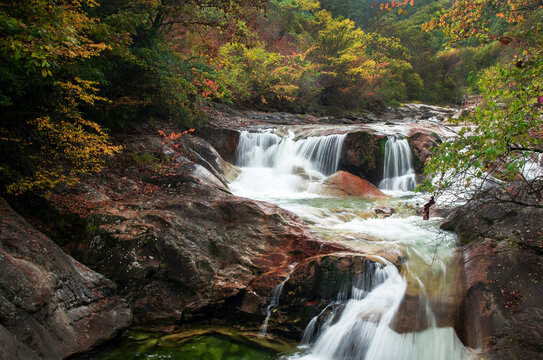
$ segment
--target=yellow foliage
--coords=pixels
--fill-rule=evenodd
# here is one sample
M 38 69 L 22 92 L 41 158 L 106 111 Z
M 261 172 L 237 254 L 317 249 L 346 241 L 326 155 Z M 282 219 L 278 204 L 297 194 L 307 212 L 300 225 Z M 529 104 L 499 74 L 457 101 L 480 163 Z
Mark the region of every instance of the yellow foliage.
M 8 193 L 19 194 L 28 190 L 45 190 L 50 189 L 60 184 L 69 185 L 75 184 L 80 176 L 96 173 L 102 170 L 106 159 L 119 152 L 122 148 L 112 144 L 109 136 L 99 124 L 83 118 L 77 107 L 82 103 L 93 105 L 97 101 L 105 101 L 106 99 L 97 95 L 96 83 L 75 78 L 74 82 L 55 83 L 61 92 L 58 103 L 54 106 L 55 111 L 50 115 L 43 116 L 27 122 L 35 132 L 35 142 L 26 141 L 25 146 L 38 151 L 39 155 L 32 156 L 36 167 L 32 176 L 25 177 L 7 187 Z

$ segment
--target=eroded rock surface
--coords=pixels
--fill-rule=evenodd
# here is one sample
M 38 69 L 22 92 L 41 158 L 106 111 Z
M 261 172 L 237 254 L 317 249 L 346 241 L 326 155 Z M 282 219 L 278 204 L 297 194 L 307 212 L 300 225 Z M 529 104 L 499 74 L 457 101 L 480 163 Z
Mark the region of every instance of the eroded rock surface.
M 314 235 L 300 218 L 274 205 L 237 197 L 231 194 L 224 183 L 230 165 L 221 158 L 206 141 L 189 136 L 182 136 L 170 161 L 154 173 L 144 174 L 137 178 L 133 174 L 129 183 L 123 173 L 113 171 L 85 186 L 79 196 L 86 200 L 86 190 L 111 200 L 92 204 L 86 219 L 90 233 L 89 240 L 74 247 L 73 252 L 82 261 L 118 283 L 123 293 L 131 302 L 136 321 L 141 324 L 210 320 L 250 324 L 262 321 L 266 301 L 288 270 L 290 264 L 315 255 L 346 250 L 344 246 L 323 241 Z M 131 143 L 148 144 L 142 151 L 149 153 L 161 151 L 160 144 L 131 138 Z M 141 191 L 125 191 L 121 185 L 117 190 L 112 184 L 136 184 Z
M 354 285 L 367 291 L 378 285 L 375 280 L 375 268 L 384 266 L 383 261 L 377 257 L 354 253 L 339 252 L 309 258 L 297 264 L 284 285 L 279 301 L 279 306 L 274 310 L 269 320 L 269 327 L 291 337 L 300 338 L 311 319 L 320 313 L 329 305 L 340 299 L 347 300 L 351 295 L 351 290 Z
M 459 332 L 462 339 L 469 346 L 482 349 L 483 357 L 491 359 L 539 359 L 543 349 L 543 209 L 531 206 L 524 206 L 511 203 L 498 203 L 491 201 L 482 201 L 473 203 L 459 210 L 447 218 L 444 227 L 456 231 L 464 242 L 470 242 L 462 248 L 465 266 L 466 292 L 462 325 L 465 326 Z
M 387 198 L 387 195 L 380 191 L 379 189 L 369 182 L 345 171 L 339 171 L 326 178 L 323 182 L 310 191 L 324 195 L 338 197 L 346 197 L 353 196 L 368 199 L 382 199 Z
M 116 295 L 116 284 L 72 259 L 48 238 L 36 230 L 10 208 L 1 198 L 0 201 L 0 359 L 59 359 L 87 349 L 114 336 L 116 332 L 128 326 L 132 317 L 129 307 L 125 301 Z

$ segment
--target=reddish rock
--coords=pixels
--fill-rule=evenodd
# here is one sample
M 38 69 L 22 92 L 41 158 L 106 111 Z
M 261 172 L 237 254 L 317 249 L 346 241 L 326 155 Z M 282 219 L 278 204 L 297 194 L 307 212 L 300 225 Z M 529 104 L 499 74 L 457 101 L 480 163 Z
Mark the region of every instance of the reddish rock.
M 512 203 L 497 202 L 495 200 L 474 202 L 458 210 L 447 218 L 443 228 L 456 231 L 464 242 L 470 243 L 462 248 L 465 267 L 466 293 L 461 324 L 457 331 L 463 342 L 473 348 L 481 348 L 484 358 L 499 359 L 535 359 L 541 357 L 541 345 L 543 341 L 543 255 L 543 209 L 533 206 L 524 206 Z
M 340 171 L 335 173 L 326 179 L 312 191 L 321 194 L 331 196 L 343 197 L 354 196 L 369 199 L 383 199 L 388 197 L 371 183 L 345 171 Z
M 0 199 L 0 359 L 60 359 L 75 353 L 84 351 L 97 344 L 111 338 L 120 330 L 128 326 L 131 320 L 131 313 L 127 303 L 116 295 L 116 285 L 112 282 L 69 257 L 47 237 L 33 228 Z
M 422 129 L 423 130 L 418 130 L 410 135 L 408 138 L 409 145 L 414 156 L 414 165 L 416 173 L 423 173 L 426 162 L 431 158 L 433 149 L 438 146 L 441 142 L 440 136 L 438 134 Z

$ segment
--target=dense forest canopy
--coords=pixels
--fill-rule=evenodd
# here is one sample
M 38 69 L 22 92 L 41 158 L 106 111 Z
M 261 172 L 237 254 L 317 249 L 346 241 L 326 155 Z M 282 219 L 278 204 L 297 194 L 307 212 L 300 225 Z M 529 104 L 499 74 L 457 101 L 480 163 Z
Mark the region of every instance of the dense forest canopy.
M 526 135 L 540 124 L 539 113 L 531 105 L 541 93 L 541 0 L 417 0 L 413 1 L 311 0 L 226 1 L 222 0 L 56 0 L 11 1 L 0 4 L 0 105 L 2 112 L 0 123 L 0 183 L 4 192 L 19 193 L 31 189 L 40 190 L 74 182 L 82 175 L 99 171 L 106 160 L 121 150 L 111 142 L 110 131 L 119 131 L 136 123 L 162 120 L 188 128 L 205 121 L 204 109 L 221 104 L 238 108 L 300 112 L 337 113 L 395 106 L 408 100 L 437 104 L 458 104 L 465 94 L 484 93 L 487 101 L 473 120 L 481 124 L 480 144 L 494 143 L 495 152 L 486 159 L 478 152 L 468 155 L 479 156 L 481 168 L 500 157 L 539 149 L 541 139 Z M 475 165 L 468 159 L 436 157 L 430 171 Z M 506 176 L 514 176 L 524 160 L 519 157 L 516 164 Z M 486 138 L 492 125 L 493 139 Z M 504 127 L 503 121 L 515 125 Z

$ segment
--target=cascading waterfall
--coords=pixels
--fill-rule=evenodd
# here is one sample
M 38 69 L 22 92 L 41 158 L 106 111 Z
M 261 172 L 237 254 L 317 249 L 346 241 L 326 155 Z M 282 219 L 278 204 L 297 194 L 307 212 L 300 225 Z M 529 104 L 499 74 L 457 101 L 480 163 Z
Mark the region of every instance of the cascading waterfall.
M 237 151 L 237 165 L 241 167 L 273 167 L 275 160 L 277 144 L 281 141 L 281 138 L 275 134 L 268 131 L 254 133 L 246 131 L 243 131 L 240 135 Z
M 236 182 L 230 185 L 231 190 L 240 195 L 260 199 L 265 199 L 265 195 L 273 194 L 275 198 L 296 197 L 303 193 L 310 196 L 307 192 L 311 185 L 320 181 L 337 170 L 345 135 L 314 136 L 305 138 L 297 139 L 291 130 L 283 138 L 269 131 L 255 132 L 243 131 L 240 136 L 237 152 L 237 165 L 245 169 Z
M 388 137 L 385 147 L 385 154 L 383 176 L 383 180 L 379 183 L 379 188 L 383 190 L 391 190 L 414 191 L 416 184 L 416 177 L 412 162 L 412 154 L 407 140 L 397 135 Z
M 310 186 L 337 170 L 341 149 L 345 135 L 336 135 L 296 139 L 292 131 L 283 137 L 268 131 L 258 133 L 242 132 L 238 147 L 237 164 L 242 167 L 240 176 L 229 186 L 234 194 L 272 202 L 298 214 L 310 223 L 312 227 L 328 240 L 341 242 L 367 253 L 383 251 L 403 257 L 402 274 L 393 264 L 383 265 L 372 263 L 375 268 L 364 273 L 364 278 L 353 282 L 353 288 L 340 291 L 335 301 L 331 303 L 306 326 L 299 353 L 281 358 L 312 360 L 386 360 L 390 359 L 411 360 L 461 360 L 471 358 L 451 327 L 438 327 L 432 306 L 446 303 L 449 291 L 455 279 L 454 272 L 447 272 L 452 261 L 456 237 L 451 234 L 441 234 L 438 220 L 425 221 L 409 213 L 397 213 L 391 217 L 381 219 L 365 215 L 365 206 L 373 207 L 362 200 L 328 198 L 311 193 Z M 416 184 L 408 141 L 394 135 L 388 139 L 386 147 L 386 166 L 381 189 L 413 190 Z M 418 311 L 413 318 L 423 320 L 420 327 L 413 325 L 411 332 L 399 333 L 393 330 L 402 315 L 406 316 L 402 301 L 414 295 L 418 300 Z M 268 304 L 267 315 L 261 329 L 264 335 L 268 329 L 268 321 L 279 301 L 286 279 L 277 286 Z M 403 199 L 394 201 L 417 203 L 422 199 Z
M 294 270 L 297 263 L 292 263 L 294 264 L 289 265 L 289 272 L 286 277 L 274 290 L 270 299 L 266 310 L 267 314 L 263 323 L 261 327 L 261 336 L 266 337 L 268 328 L 268 323 L 272 313 L 272 310 L 279 305 L 279 299 L 281 295 L 285 283 L 289 280 L 290 276 Z
M 347 301 L 339 301 L 331 305 L 342 311 L 338 317 L 338 310 L 328 313 L 326 319 L 320 319 L 324 314 L 326 309 L 310 321 L 302 338 L 301 348 L 309 351 L 293 355 L 289 360 L 386 360 L 390 359 L 409 360 L 460 360 L 471 359 L 451 327 L 438 328 L 430 308 L 426 302 L 425 311 L 429 327 L 424 331 L 399 334 L 392 329 L 400 305 L 406 293 L 407 281 L 398 271 L 394 265 L 390 264 L 374 270 L 373 285 L 368 288 L 367 283 L 359 282 L 354 285 L 351 298 Z M 320 329 L 316 329 L 317 322 L 321 323 Z
M 290 132 L 286 137 L 282 138 L 277 135 L 270 132 L 258 132 L 258 133 L 243 131 L 240 136 L 237 152 L 237 165 L 241 167 L 270 167 L 285 172 L 290 172 L 297 166 L 309 166 L 313 169 L 325 175 L 329 175 L 333 173 L 337 170 L 342 146 L 346 135 L 315 136 L 296 140 L 294 138 L 294 133 Z

